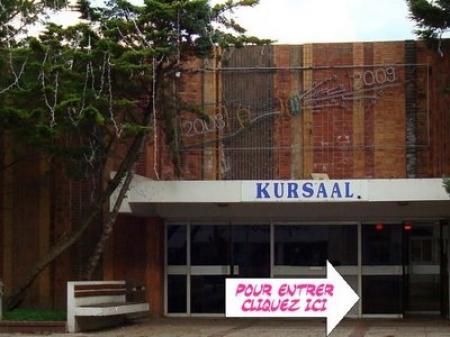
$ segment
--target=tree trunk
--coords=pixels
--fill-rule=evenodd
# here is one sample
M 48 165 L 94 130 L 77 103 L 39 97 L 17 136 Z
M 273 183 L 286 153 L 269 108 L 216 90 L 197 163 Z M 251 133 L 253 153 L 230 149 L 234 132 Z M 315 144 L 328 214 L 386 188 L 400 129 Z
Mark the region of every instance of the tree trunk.
M 42 271 L 52 262 L 65 251 L 78 241 L 84 232 L 95 219 L 99 215 L 101 207 L 96 207 L 91 213 L 89 217 L 75 230 L 69 235 L 64 237 L 56 244 L 52 248 L 49 253 L 38 261 L 31 270 L 25 279 L 14 291 L 8 298 L 6 301 L 6 306 L 7 310 L 11 310 L 19 305 L 23 299 L 24 293 Z M 119 209 L 129 187 L 133 174 L 128 173 L 121 188 L 112 213 L 117 215 Z M 110 219 L 110 221 L 114 221 L 115 217 Z
M 137 134 L 129 148 L 125 157 L 120 164 L 118 169 L 115 175 L 108 184 L 103 192 L 90 210 L 89 214 L 79 227 L 71 231 L 69 235 L 64 235 L 60 240 L 53 245 L 48 253 L 37 261 L 22 282 L 18 284 L 11 294 L 6 300 L 6 309 L 10 310 L 18 306 L 22 301 L 26 290 L 31 286 L 33 282 L 47 266 L 78 241 L 86 230 L 102 212 L 104 203 L 108 201 L 113 192 L 117 189 L 125 176 L 132 178 L 128 174 L 138 159 L 146 139 L 146 133 L 141 133 Z M 142 124 L 148 126 L 152 116 L 152 104 L 148 104 L 150 106 L 146 109 Z M 130 180 L 127 184 L 122 184 L 119 194 L 125 194 L 129 186 Z M 123 197 L 116 200 L 121 202 L 115 204 L 115 207 L 120 208 Z
M 115 203 L 113 210 L 110 212 L 106 221 L 104 224 L 103 230 L 100 238 L 96 245 L 93 255 L 90 257 L 85 275 L 85 280 L 91 280 L 92 276 L 96 269 L 101 256 L 102 256 L 107 240 L 109 239 L 113 231 L 114 224 L 115 224 L 121 204 L 125 196 L 125 193 L 120 193 Z M 132 171 L 128 171 L 124 184 L 125 185 L 129 186 L 133 176 L 134 175 Z

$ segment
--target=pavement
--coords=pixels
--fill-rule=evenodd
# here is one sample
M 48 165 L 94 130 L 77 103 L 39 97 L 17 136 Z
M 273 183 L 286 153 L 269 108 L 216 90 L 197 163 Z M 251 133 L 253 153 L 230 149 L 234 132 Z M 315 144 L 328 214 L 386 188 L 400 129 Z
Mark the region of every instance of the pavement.
M 147 320 L 124 326 L 95 332 L 71 334 L 32 335 L 28 334 L 0 334 L 0 337 L 14 336 L 27 337 L 49 336 L 54 337 L 325 337 L 325 319 L 234 319 L 164 318 Z M 410 319 L 396 319 L 392 320 L 386 319 L 350 319 L 342 321 L 329 337 L 450 337 L 450 320 L 428 318 Z

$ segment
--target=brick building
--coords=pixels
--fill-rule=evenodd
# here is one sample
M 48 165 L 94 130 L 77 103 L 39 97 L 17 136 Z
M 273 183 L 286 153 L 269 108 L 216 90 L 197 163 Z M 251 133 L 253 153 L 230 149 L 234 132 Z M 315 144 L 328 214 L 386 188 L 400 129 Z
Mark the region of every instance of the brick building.
M 325 261 L 329 259 L 362 299 L 348 314 L 354 316 L 386 315 L 398 317 L 414 313 L 448 314 L 449 300 L 448 239 L 449 235 L 450 199 L 442 185 L 442 176 L 450 174 L 450 122 L 448 89 L 450 82 L 450 56 L 441 57 L 416 41 L 251 47 L 225 51 L 212 60 L 194 60 L 177 81 L 176 88 L 184 100 L 201 106 L 208 117 L 183 112 L 176 137 L 182 142 L 176 153 L 180 160 L 176 169 L 161 130 L 148 144 L 120 216 L 97 278 L 122 279 L 147 286 L 152 315 L 219 316 L 224 314 L 224 279 L 229 276 L 252 277 L 319 277 L 325 273 Z M 44 180 L 38 173 L 45 169 L 36 164 L 2 175 L 4 189 L 21 181 L 45 186 L 30 194 L 24 185 L 3 196 L 4 209 L 0 218 L 3 240 L 0 252 L 0 274 L 7 288 L 23 275 L 23 266 L 30 266 L 36 254 L 43 254 L 52 241 L 73 225 L 82 212 L 89 191 L 88 186 L 67 185 L 58 174 Z M 64 306 L 65 282 L 78 276 L 80 266 L 98 234 L 94 228 L 78 246 L 61 258 L 39 278 L 26 301 L 29 305 Z M 27 235 L 34 226 L 23 219 L 39 221 L 39 234 Z

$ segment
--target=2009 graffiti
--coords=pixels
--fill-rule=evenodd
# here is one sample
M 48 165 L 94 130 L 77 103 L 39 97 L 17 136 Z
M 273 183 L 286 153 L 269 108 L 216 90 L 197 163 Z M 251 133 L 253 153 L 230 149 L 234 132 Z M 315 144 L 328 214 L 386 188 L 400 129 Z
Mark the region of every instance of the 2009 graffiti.
M 326 109 L 336 108 L 351 109 L 355 101 L 367 102 L 373 105 L 385 90 L 399 86 L 399 82 L 396 66 L 387 66 L 370 69 L 364 69 L 352 68 L 347 72 L 347 76 L 338 77 L 335 73 L 318 82 L 314 82 L 309 89 L 301 91 L 286 98 L 277 98 L 278 108 L 270 108 L 263 111 L 254 111 L 249 107 L 240 104 L 236 105 L 220 104 L 215 109 L 217 113 L 208 119 L 198 118 L 181 121 L 181 135 L 187 139 L 212 133 L 217 134 L 215 141 L 234 137 L 249 127 L 262 120 L 273 116 L 286 114 L 292 116 L 298 115 L 307 109 L 314 112 Z M 185 147 L 192 147 L 214 141 L 208 140 L 193 144 L 185 145 Z
M 377 84 L 382 85 L 386 83 L 393 83 L 397 81 L 396 69 L 393 67 L 388 67 L 386 68 L 379 68 L 372 70 L 368 70 L 355 72 L 353 76 L 354 82 L 354 88 L 358 90 L 362 89 L 365 86 L 369 87 Z
M 318 111 L 327 108 L 333 108 L 337 107 L 346 108 L 350 108 L 354 101 L 358 100 L 372 103 L 376 102 L 381 94 L 384 90 L 398 86 L 400 84 L 397 80 L 397 76 L 395 67 L 391 66 L 390 67 L 378 68 L 371 70 L 358 70 L 349 75 L 349 83 L 339 82 L 336 75 L 329 77 L 319 82 L 315 82 L 309 90 L 299 92 L 298 94 L 291 96 L 288 100 L 288 104 L 289 110 L 292 115 L 296 115 L 309 108 L 314 111 Z

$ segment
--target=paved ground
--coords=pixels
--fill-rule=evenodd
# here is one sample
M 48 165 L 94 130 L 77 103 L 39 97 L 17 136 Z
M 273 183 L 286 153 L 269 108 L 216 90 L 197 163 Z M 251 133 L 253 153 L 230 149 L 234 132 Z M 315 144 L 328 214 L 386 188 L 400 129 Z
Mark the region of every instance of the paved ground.
M 68 334 L 52 334 L 51 337 L 325 337 L 325 320 L 293 320 L 243 319 L 239 320 L 227 319 L 180 319 L 164 319 L 150 320 L 123 327 L 90 333 Z M 450 337 L 450 320 L 429 319 L 379 320 L 365 319 L 367 320 L 344 320 L 330 336 L 332 337 Z M 37 337 L 37 335 L 22 335 L 0 334 L 0 337 L 12 336 L 23 337 Z

